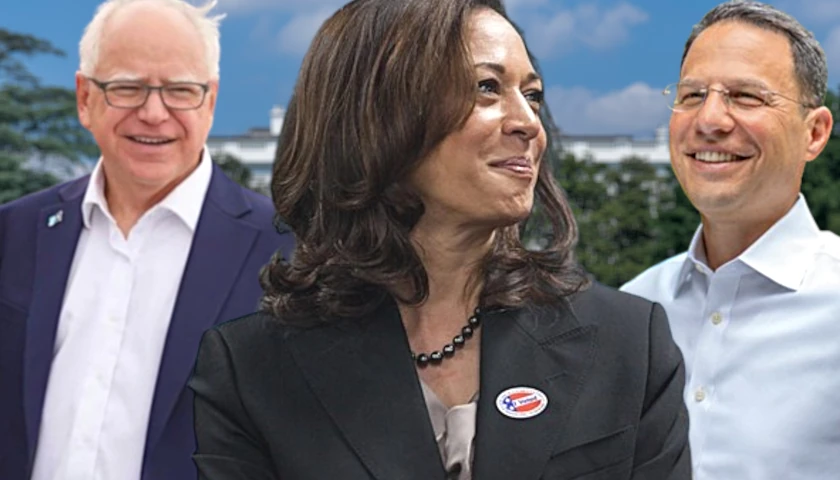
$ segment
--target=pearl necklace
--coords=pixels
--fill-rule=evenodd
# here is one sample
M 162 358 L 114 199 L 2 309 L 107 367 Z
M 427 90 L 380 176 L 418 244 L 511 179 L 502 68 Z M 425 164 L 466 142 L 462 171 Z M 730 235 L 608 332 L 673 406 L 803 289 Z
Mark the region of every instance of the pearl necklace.
M 462 348 L 465 344 L 467 340 L 471 338 L 481 323 L 480 314 L 480 309 L 476 308 L 473 314 L 468 319 L 466 324 L 458 335 L 454 336 L 451 343 L 447 344 L 440 350 L 434 351 L 428 354 L 424 353 L 417 354 L 412 351 L 411 356 L 412 360 L 416 362 L 417 367 L 424 368 L 430 365 L 438 365 L 442 362 L 444 358 L 451 358 L 455 353 L 456 349 Z

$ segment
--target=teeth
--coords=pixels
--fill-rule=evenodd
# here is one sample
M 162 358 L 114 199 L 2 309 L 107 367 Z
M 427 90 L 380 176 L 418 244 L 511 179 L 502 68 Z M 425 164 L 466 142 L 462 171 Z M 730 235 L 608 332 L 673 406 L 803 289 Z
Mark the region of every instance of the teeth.
M 142 143 L 155 145 L 160 144 L 167 143 L 170 139 L 162 138 L 140 137 L 131 137 L 136 141 Z
M 694 155 L 696 159 L 701 161 L 715 163 L 737 161 L 739 157 L 735 155 L 721 152 L 712 152 L 706 151 L 704 152 L 698 152 Z

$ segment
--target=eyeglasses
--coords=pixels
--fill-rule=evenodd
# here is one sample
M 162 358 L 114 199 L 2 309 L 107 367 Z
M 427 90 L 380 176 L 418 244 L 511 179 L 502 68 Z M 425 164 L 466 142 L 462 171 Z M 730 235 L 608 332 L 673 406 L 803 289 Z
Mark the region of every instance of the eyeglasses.
M 740 111 L 749 111 L 772 105 L 774 97 L 779 97 L 793 102 L 807 108 L 817 108 L 813 105 L 808 104 L 776 92 L 756 86 L 747 85 L 730 88 L 719 88 L 704 87 L 690 83 L 675 83 L 667 86 L 662 92 L 670 109 L 677 112 L 686 112 L 696 110 L 704 104 L 710 92 L 714 91 L 722 95 L 728 108 Z
M 132 109 L 142 107 L 147 101 L 151 92 L 155 90 L 159 91 L 163 104 L 168 108 L 174 110 L 189 110 L 198 109 L 203 103 L 210 85 L 193 82 L 177 82 L 155 87 L 137 81 L 120 81 L 102 82 L 90 77 L 86 77 L 103 91 L 106 102 L 110 107 L 125 109 Z

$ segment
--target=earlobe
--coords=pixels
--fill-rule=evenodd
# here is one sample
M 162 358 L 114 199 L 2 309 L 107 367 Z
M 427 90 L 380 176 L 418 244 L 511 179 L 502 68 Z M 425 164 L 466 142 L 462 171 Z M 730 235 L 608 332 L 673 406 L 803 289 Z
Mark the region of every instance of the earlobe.
M 833 118 L 830 111 L 827 107 L 823 106 L 812 111 L 807 122 L 809 129 L 808 135 L 807 162 L 815 159 L 822 151 L 826 145 L 833 130 Z

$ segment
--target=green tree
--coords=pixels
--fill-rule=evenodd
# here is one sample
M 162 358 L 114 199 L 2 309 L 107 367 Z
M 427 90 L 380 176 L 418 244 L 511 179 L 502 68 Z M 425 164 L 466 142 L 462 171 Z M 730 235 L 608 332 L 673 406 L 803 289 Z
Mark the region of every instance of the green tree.
M 229 153 L 220 153 L 212 156 L 213 159 L 227 176 L 238 184 L 247 188 L 251 188 L 252 174 L 250 170 L 235 156 Z
M 14 200 L 28 193 L 37 191 L 52 186 L 58 182 L 57 178 L 51 174 L 43 172 L 32 171 L 21 166 L 17 160 L 0 154 L 0 204 Z
M 572 155 L 566 155 L 559 176 L 575 212 L 580 230 L 580 239 L 577 253 L 579 261 L 599 282 L 618 287 L 654 263 L 659 233 L 656 224 L 664 188 L 668 187 L 654 165 L 641 158 L 629 158 L 615 165 L 597 163 L 591 158 L 577 159 Z
M 65 88 L 41 85 L 40 80 L 28 70 L 20 58 L 43 54 L 61 56 L 65 54 L 46 40 L 0 28 L 0 201 L 5 202 L 55 183 L 59 180 L 51 174 L 29 170 L 23 165 L 31 158 L 45 158 L 52 162 L 78 162 L 98 155 L 98 150 L 90 135 L 79 123 L 77 116 L 74 90 Z
M 630 157 L 617 164 L 598 163 L 593 157 L 577 158 L 567 152 L 556 164 L 556 175 L 572 206 L 580 231 L 579 245 L 576 253 L 578 260 L 598 281 L 617 288 L 654 264 L 686 249 L 699 222 L 699 216 L 685 196 L 670 169 L 651 164 L 645 159 Z
M 270 186 L 264 185 L 256 185 L 251 170 L 237 157 L 231 153 L 222 152 L 212 156 L 213 159 L 227 176 L 240 185 L 263 195 L 271 197 Z
M 656 222 L 657 236 L 656 247 L 652 263 L 657 263 L 670 257 L 687 250 L 691 240 L 700 222 L 700 216 L 684 192 L 670 168 L 666 172 L 662 172 L 662 193 L 659 198 L 658 215 Z

